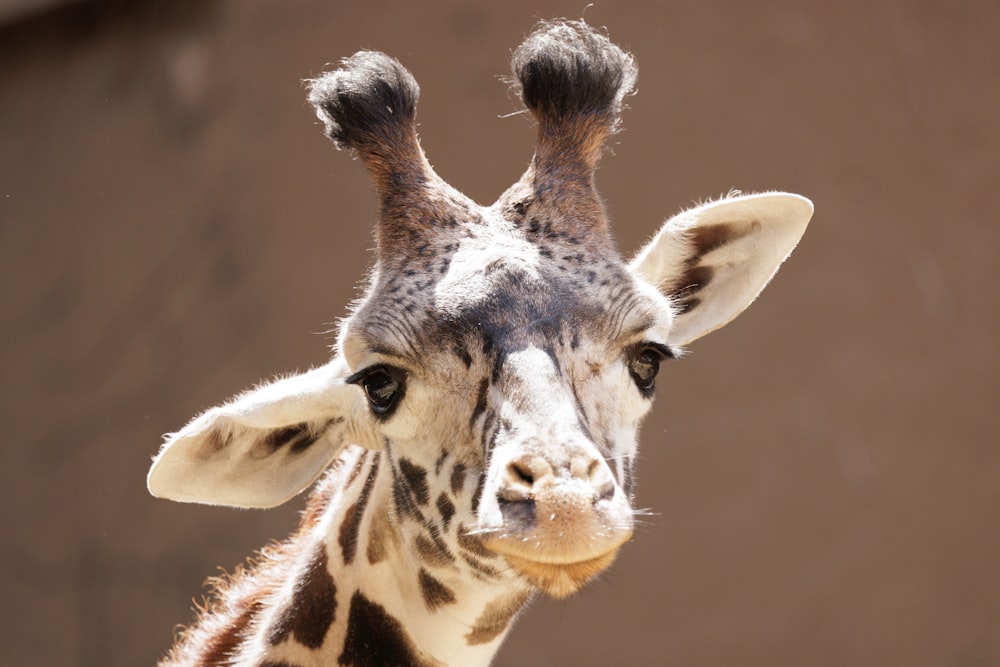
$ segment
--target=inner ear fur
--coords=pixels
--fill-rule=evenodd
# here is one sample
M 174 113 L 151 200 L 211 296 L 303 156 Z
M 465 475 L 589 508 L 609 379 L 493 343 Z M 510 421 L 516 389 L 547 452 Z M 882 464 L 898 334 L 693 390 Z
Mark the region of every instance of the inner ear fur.
M 800 240 L 813 213 L 813 205 L 808 199 L 794 194 L 773 192 L 760 194 L 733 196 L 701 205 L 678 214 L 666 222 L 657 234 L 635 257 L 629 265 L 636 275 L 655 286 L 673 302 L 676 315 L 670 337 L 670 344 L 685 345 L 726 324 L 738 315 L 756 298 Z
M 347 373 L 346 364 L 338 358 L 325 366 L 262 385 L 200 415 L 178 432 L 168 435 L 148 474 L 147 485 L 151 495 L 178 501 L 252 508 L 266 508 L 281 504 L 310 486 L 349 441 L 358 441 L 356 411 L 365 409 L 358 388 L 343 383 Z

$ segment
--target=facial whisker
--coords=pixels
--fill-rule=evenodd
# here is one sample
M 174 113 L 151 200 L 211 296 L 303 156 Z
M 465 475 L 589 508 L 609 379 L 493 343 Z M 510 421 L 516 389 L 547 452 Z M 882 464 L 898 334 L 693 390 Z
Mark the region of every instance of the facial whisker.
M 632 516 L 661 516 L 663 513 L 654 511 L 650 508 L 640 508 L 632 510 Z

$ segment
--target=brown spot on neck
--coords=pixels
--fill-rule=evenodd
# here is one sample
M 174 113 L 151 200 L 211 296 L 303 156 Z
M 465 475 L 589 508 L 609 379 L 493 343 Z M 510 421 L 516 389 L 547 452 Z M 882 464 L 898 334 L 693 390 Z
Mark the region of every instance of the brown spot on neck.
M 421 568 L 418 577 L 421 590 L 426 606 L 433 611 L 444 605 L 455 603 L 456 599 L 454 592 L 444 584 L 430 574 L 425 569 Z
M 456 511 L 455 506 L 449 497 L 443 491 L 438 497 L 436 501 L 436 505 L 441 516 L 443 528 L 446 532 L 449 528 L 450 522 Z
M 341 548 L 345 566 L 353 562 L 357 548 L 360 525 L 363 518 L 373 484 L 378 472 L 378 459 L 374 459 L 368 475 L 360 491 L 357 500 L 346 511 L 343 523 L 340 528 L 338 541 Z
M 292 599 L 278 617 L 268 634 L 269 642 L 273 645 L 280 644 L 291 636 L 297 641 L 309 648 L 316 649 L 321 647 L 329 629 L 335 619 L 336 605 L 336 588 L 328 567 L 329 563 L 325 545 L 321 543 L 316 547 L 312 558 L 299 579 L 296 583 Z
M 405 458 L 399 458 L 399 471 L 414 501 L 420 506 L 426 506 L 429 501 L 429 491 L 427 481 L 427 471 L 422 467 L 414 464 Z
M 418 650 L 400 621 L 388 613 L 385 608 L 369 599 L 360 592 L 355 592 L 351 600 L 346 634 L 343 651 L 339 657 L 338 664 L 344 667 L 383 667 L 390 665 L 401 667 L 444 667 L 440 662 Z
M 373 565 L 383 561 L 387 558 L 388 554 L 387 550 L 389 541 L 392 537 L 393 528 L 387 511 L 374 511 L 369 526 L 366 553 L 368 562 Z
M 430 565 L 437 566 L 447 566 L 454 563 L 454 557 L 439 536 L 432 531 L 429 538 L 423 534 L 419 534 L 415 539 L 414 544 L 419 556 L 421 560 Z
M 518 591 L 499 598 L 487 604 L 483 611 L 477 619 L 472 629 L 465 637 L 468 645 L 477 645 L 491 642 L 505 631 L 511 622 L 525 605 L 531 597 L 531 591 Z
M 466 470 L 465 464 L 457 463 L 452 470 L 450 481 L 450 487 L 453 495 L 459 495 L 463 488 L 465 480 Z

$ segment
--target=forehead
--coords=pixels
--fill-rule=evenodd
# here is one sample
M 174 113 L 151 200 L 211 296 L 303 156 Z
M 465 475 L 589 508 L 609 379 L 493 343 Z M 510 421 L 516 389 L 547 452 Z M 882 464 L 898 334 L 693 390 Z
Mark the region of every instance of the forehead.
M 403 357 L 425 358 L 438 350 L 470 354 L 466 347 L 477 344 L 511 351 L 531 345 L 550 347 L 560 343 L 574 347 L 581 338 L 623 342 L 670 320 L 667 305 L 640 288 L 617 254 L 605 247 L 599 250 L 567 235 L 552 238 L 530 233 L 502 219 L 468 226 L 423 244 L 396 266 L 380 270 L 365 301 L 348 326 L 348 344 Z

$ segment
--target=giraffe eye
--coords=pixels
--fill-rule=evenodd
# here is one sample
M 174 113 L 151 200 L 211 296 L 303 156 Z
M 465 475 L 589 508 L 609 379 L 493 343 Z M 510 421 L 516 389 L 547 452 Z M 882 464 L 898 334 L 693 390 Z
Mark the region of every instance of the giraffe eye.
M 661 361 L 665 358 L 672 358 L 673 354 L 668 347 L 657 344 L 646 344 L 635 351 L 628 364 L 629 372 L 641 393 L 645 396 L 651 396 L 655 386 L 655 380 L 658 373 Z
M 404 393 L 405 372 L 401 370 L 390 366 L 379 365 L 362 370 L 346 379 L 347 384 L 359 384 L 362 388 L 372 411 L 376 416 L 385 418 L 390 415 Z

